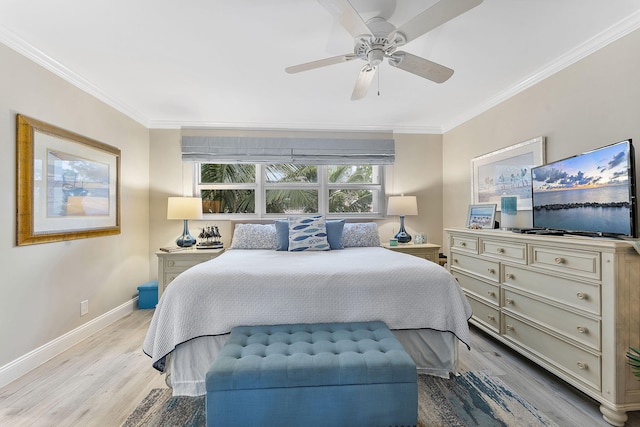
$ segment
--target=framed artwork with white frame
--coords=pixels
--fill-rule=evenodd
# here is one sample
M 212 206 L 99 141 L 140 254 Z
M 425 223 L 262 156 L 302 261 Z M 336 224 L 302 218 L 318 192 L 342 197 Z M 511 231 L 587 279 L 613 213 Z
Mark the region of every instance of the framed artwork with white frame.
M 502 195 L 517 196 L 517 210 L 532 210 L 531 181 L 531 167 L 542 165 L 545 161 L 545 137 L 540 136 L 517 144 L 476 157 L 471 160 L 471 166 L 472 204 L 489 203 L 496 203 L 499 210 Z

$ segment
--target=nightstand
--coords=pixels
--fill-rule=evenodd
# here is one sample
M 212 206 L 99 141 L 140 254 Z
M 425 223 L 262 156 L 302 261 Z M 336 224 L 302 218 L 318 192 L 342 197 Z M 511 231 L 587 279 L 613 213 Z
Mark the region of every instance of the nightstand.
M 224 252 L 224 249 L 201 249 L 191 248 L 169 253 L 161 251 L 156 252 L 158 259 L 158 300 L 159 300 L 165 288 L 181 273 L 189 268 L 201 263 L 217 257 Z
M 398 244 L 398 246 L 391 246 L 387 243 L 383 243 L 383 247 L 387 249 L 412 255 L 422 258 L 426 259 L 433 262 L 438 263 L 439 259 L 439 254 L 440 246 L 435 244 L 428 243 L 422 244 L 415 244 L 411 243 L 403 244 Z

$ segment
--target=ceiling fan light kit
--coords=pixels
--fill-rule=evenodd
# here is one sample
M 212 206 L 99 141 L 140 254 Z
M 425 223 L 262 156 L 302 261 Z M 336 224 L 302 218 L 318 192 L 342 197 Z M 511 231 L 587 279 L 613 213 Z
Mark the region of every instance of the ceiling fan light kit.
M 365 22 L 348 0 L 317 0 L 321 5 L 338 20 L 341 24 L 354 38 L 354 52 L 338 56 L 287 67 L 285 71 L 291 74 L 310 70 L 353 60 L 360 59 L 366 62 L 358 75 L 351 99 L 355 100 L 363 98 L 366 94 L 379 65 L 387 58 L 388 62 L 392 66 L 437 83 L 444 83 L 455 73 L 453 69 L 406 52 L 396 50 L 400 47 L 473 8 L 481 4 L 483 0 L 441 0 L 416 16 L 398 28 L 381 17 L 374 17 Z

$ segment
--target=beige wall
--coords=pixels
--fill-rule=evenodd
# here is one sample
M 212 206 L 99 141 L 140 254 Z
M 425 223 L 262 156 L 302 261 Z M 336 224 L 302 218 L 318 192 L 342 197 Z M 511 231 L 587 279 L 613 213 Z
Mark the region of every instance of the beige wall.
M 443 227 L 464 227 L 468 205 L 471 199 L 470 160 L 474 157 L 539 136 L 546 136 L 546 161 L 553 161 L 629 138 L 635 139 L 636 151 L 636 165 L 640 165 L 640 57 L 638 53 L 640 44 L 640 29 L 619 40 L 462 125 L 446 133 L 443 137 L 443 176 L 444 188 L 443 211 Z M 531 212 L 519 211 L 519 221 L 521 226 L 531 226 Z
M 4 195 L 0 212 L 0 296 L 0 367 L 131 300 L 137 293 L 136 286 L 149 279 L 149 234 L 148 230 L 149 206 L 148 130 L 142 126 L 8 48 L 0 43 L 0 139 L 5 154 L 0 159 L 0 189 Z M 118 235 L 19 247 L 15 246 L 15 187 L 15 122 L 17 112 L 119 148 L 122 154 L 121 177 L 122 233 Z M 89 299 L 89 314 L 80 318 L 80 303 Z
M 425 232 L 430 243 L 441 244 L 442 214 L 441 210 L 442 192 L 442 148 L 440 135 L 420 135 L 398 134 L 393 136 L 396 142 L 396 162 L 394 166 L 387 166 L 385 187 L 388 195 L 398 195 L 402 193 L 417 196 L 419 216 L 406 217 L 405 225 L 409 233 Z M 159 247 L 173 245 L 176 238 L 182 230 L 182 223 L 178 221 L 167 221 L 166 216 L 167 196 L 191 195 L 191 170 L 188 165 L 184 166 L 181 160 L 180 149 L 181 132 L 177 130 L 151 130 L 150 135 L 151 142 L 150 163 L 151 186 L 150 191 L 150 219 L 151 277 L 157 277 L 157 261 L 154 253 Z M 219 226 L 225 245 L 229 245 L 230 230 L 228 221 L 189 221 L 192 236 L 205 224 L 214 223 Z M 398 231 L 398 218 L 390 218 L 378 221 L 382 240 L 386 241 Z M 228 130 L 207 130 L 207 134 L 227 134 Z

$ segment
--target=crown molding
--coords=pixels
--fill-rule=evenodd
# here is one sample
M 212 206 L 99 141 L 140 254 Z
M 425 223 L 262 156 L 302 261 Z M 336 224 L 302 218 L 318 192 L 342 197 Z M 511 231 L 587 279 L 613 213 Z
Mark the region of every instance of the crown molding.
M 640 28 L 640 10 L 614 25 L 528 76 L 509 88 L 484 102 L 470 108 L 453 118 L 440 124 L 411 125 L 405 126 L 394 124 L 372 125 L 338 125 L 334 123 L 256 123 L 250 122 L 242 123 L 180 121 L 150 119 L 143 114 L 110 95 L 105 91 L 30 44 L 6 28 L 0 27 L 0 42 L 22 55 L 137 122 L 150 129 L 177 129 L 185 127 L 233 128 L 296 129 L 318 129 L 374 131 L 393 129 L 394 133 L 414 134 L 418 133 L 433 134 L 443 134 L 483 113 L 586 57 L 611 43 Z
M 64 65 L 27 42 L 9 30 L 0 26 L 0 42 L 4 44 L 21 55 L 27 58 L 66 81 L 108 105 L 144 126 L 148 127 L 149 120 L 144 115 L 116 99 L 111 96 L 106 92 L 80 75 L 72 71 Z
M 442 134 L 442 130 L 440 126 L 433 125 L 431 126 L 402 126 L 387 124 L 382 124 L 374 126 L 353 124 L 343 125 L 332 123 L 323 123 L 311 122 L 307 123 L 243 122 L 223 122 L 201 121 L 181 121 L 159 120 L 150 120 L 149 125 L 150 129 L 179 129 L 183 128 L 236 129 L 291 130 L 343 131 L 386 132 L 392 131 L 395 134 Z
M 612 26 L 563 55 L 522 80 L 510 88 L 500 93 L 486 102 L 469 109 L 452 120 L 444 123 L 442 127 L 443 133 L 447 132 L 481 114 L 553 75 L 572 65 L 613 42 L 640 28 L 640 10 Z

